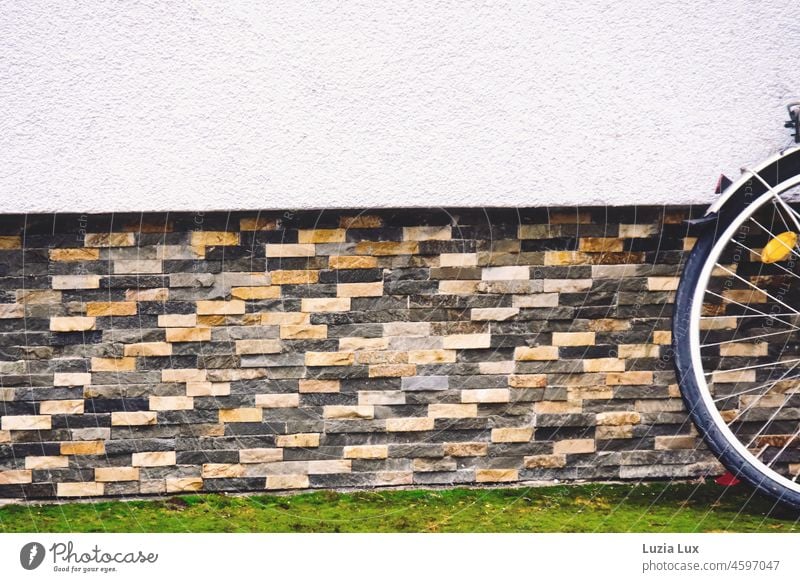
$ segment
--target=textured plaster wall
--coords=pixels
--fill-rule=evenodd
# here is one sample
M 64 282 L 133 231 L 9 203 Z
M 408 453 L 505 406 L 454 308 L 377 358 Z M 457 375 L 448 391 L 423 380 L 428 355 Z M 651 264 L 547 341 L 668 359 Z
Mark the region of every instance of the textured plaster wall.
M 800 47 L 800 26 L 794 1 L 618 2 L 547 0 L 538 3 L 429 1 L 412 3 L 354 1 L 286 2 L 58 2 L 1 0 L 0 9 L 0 209 L 5 212 L 351 207 L 392 206 L 683 203 L 708 201 L 718 171 L 734 172 L 786 143 L 783 104 L 800 93 L 796 62 Z

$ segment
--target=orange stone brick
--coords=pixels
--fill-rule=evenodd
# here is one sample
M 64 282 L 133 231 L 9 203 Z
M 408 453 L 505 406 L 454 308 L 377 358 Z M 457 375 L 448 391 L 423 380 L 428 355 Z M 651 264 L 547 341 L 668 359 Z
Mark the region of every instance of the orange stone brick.
M 137 314 L 137 303 L 133 302 L 91 302 L 87 304 L 86 313 L 87 316 L 131 316 Z

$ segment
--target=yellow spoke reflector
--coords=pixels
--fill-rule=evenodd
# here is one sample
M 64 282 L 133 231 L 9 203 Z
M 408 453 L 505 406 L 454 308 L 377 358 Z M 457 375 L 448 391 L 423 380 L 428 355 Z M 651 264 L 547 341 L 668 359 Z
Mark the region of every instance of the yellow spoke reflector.
M 761 259 L 763 263 L 773 263 L 785 260 L 790 254 L 796 245 L 798 240 L 798 236 L 795 232 L 787 231 L 778 235 L 769 242 L 763 249 L 761 253 Z

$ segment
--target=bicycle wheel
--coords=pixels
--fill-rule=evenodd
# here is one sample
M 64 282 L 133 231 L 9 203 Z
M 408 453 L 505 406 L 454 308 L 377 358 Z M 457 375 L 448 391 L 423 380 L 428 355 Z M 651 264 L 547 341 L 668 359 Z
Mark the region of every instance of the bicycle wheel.
M 796 150 L 771 160 L 749 173 L 728 189 L 727 203 L 720 209 L 717 218 L 698 239 L 685 264 L 676 296 L 673 319 L 673 348 L 681 394 L 692 419 L 711 451 L 734 475 L 776 499 L 800 509 L 800 313 L 800 214 L 793 202 L 800 179 L 800 151 Z

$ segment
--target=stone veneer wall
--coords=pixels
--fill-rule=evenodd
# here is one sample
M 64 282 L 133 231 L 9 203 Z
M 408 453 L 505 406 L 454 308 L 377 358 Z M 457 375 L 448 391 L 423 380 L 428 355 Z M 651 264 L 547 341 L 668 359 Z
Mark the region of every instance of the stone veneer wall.
M 542 480 L 683 478 L 719 472 L 721 467 L 699 443 L 683 409 L 669 358 L 671 303 L 685 249 L 692 246 L 682 222 L 692 208 L 633 207 L 565 209 L 456 209 L 192 214 L 0 216 L 0 498 L 161 494 L 165 492 L 513 483 Z

